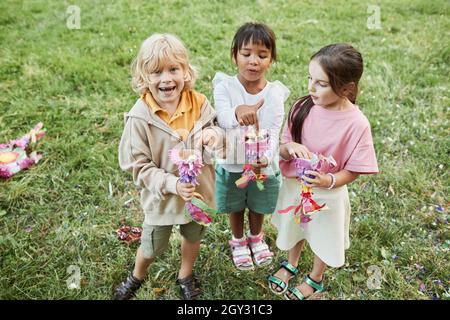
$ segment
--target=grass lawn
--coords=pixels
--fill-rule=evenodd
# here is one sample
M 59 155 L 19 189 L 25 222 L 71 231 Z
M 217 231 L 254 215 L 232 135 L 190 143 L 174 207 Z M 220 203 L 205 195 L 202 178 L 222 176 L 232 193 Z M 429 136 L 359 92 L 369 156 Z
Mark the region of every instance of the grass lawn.
M 5 181 L 0 181 L 0 299 L 110 299 L 113 288 L 128 274 L 138 245 L 128 246 L 118 240 L 115 231 L 123 220 L 132 225 L 140 225 L 143 218 L 136 190 L 129 175 L 118 167 L 117 150 L 123 124 L 122 114 L 130 109 L 138 96 L 131 91 L 129 66 L 143 40 L 155 32 L 170 32 L 178 35 L 189 47 L 193 64 L 199 67 L 201 75 L 195 87 L 212 101 L 212 78 L 216 71 L 236 73 L 228 54 L 232 36 L 242 23 L 253 20 L 267 22 L 276 32 L 279 58 L 268 75 L 268 80 L 281 80 L 292 92 L 285 109 L 298 97 L 306 93 L 308 60 L 312 53 L 328 43 L 351 42 L 363 53 L 365 67 L 358 104 L 370 121 L 381 174 L 360 178 L 349 186 L 352 207 L 351 248 L 347 251 L 345 267 L 327 270 L 325 275 L 329 299 L 450 299 L 449 232 L 449 143 L 450 5 L 448 1 L 271 1 L 127 1 L 7 1 L 0 1 L 0 143 L 22 136 L 41 120 L 49 131 L 40 148 L 44 158 L 38 165 Z M 231 235 L 226 216 L 219 216 L 209 229 L 195 271 L 203 277 L 204 299 L 279 299 L 267 289 L 265 277 L 274 271 L 287 254 L 275 248 L 275 229 L 265 221 L 268 242 L 275 251 L 275 264 L 252 273 L 239 272 L 233 267 L 227 243 Z M 175 283 L 180 259 L 178 233 L 174 233 L 168 251 L 150 267 L 151 276 L 137 296 L 141 299 L 179 299 L 178 288 Z M 69 29 L 66 24 L 69 4 L 80 7 L 80 29 Z M 81 273 L 81 289 L 70 291 L 66 282 L 72 274 L 68 267 L 78 266 Z M 372 13 L 367 7 L 372 4 L 380 6 L 380 29 L 367 28 Z M 303 274 L 312 267 L 312 251 L 307 247 L 299 266 Z

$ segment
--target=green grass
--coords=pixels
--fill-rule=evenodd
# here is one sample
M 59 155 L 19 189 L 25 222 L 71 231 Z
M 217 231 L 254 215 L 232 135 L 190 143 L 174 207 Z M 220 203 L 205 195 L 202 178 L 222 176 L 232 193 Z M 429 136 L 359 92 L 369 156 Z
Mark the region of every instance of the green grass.
M 39 121 L 43 121 L 48 133 L 40 149 L 44 156 L 41 163 L 7 181 L 0 181 L 0 299 L 109 299 L 113 288 L 126 276 L 134 260 L 136 245 L 129 247 L 118 241 L 114 233 L 122 219 L 139 226 L 143 218 L 137 194 L 128 174 L 120 171 L 117 159 L 117 148 L 123 125 L 122 114 L 130 109 L 137 96 L 131 91 L 129 66 L 141 42 L 153 32 L 169 32 L 177 34 L 189 47 L 193 63 L 201 69 L 196 88 L 212 101 L 212 78 L 216 71 L 236 72 L 229 58 L 229 48 L 233 34 L 242 23 L 252 20 L 264 21 L 273 28 L 278 38 L 279 60 L 272 68 L 267 78 L 282 80 L 292 91 L 287 108 L 297 97 L 306 94 L 308 58 L 323 45 L 336 42 L 351 42 L 363 53 L 365 64 L 359 104 L 370 121 L 381 174 L 361 178 L 349 186 L 352 204 L 351 247 L 348 251 L 344 268 L 326 270 L 329 299 L 448 299 L 450 279 L 448 210 L 449 206 L 449 123 L 450 25 L 448 1 L 375 1 L 381 8 L 381 30 L 367 29 L 367 4 L 356 0 L 330 5 L 330 1 L 192 1 L 148 1 L 140 3 L 91 1 L 76 1 L 81 10 L 81 30 L 69 30 L 66 26 L 66 8 L 73 3 L 68 1 L 9 1 L 0 2 L 0 143 L 24 134 Z M 269 243 L 276 252 L 275 266 L 251 273 L 237 272 L 231 264 L 227 242 L 230 236 L 226 217 L 218 217 L 205 238 L 196 269 L 203 279 L 204 299 L 277 299 L 266 289 L 265 278 L 287 254 L 275 249 L 276 232 L 266 220 L 265 227 Z M 137 297 L 143 299 L 178 299 L 178 287 L 174 284 L 180 259 L 178 233 L 174 233 L 169 250 L 150 267 L 151 277 Z M 68 290 L 66 283 L 69 265 L 79 265 L 82 278 L 80 290 Z M 369 266 L 378 266 L 382 280 L 379 289 L 373 290 L 367 287 Z M 312 253 L 308 248 L 302 256 L 300 270 L 305 274 L 312 265 Z M 122 206 L 128 199 L 134 199 L 130 208 Z M 108 184 L 113 185 L 113 197 L 109 197 Z

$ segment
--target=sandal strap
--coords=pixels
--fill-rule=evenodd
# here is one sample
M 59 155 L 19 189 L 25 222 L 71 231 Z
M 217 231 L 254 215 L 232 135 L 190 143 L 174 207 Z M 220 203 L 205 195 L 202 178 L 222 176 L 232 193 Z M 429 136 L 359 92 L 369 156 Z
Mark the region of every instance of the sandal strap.
M 283 291 L 286 287 L 287 285 L 288 284 L 277 277 L 271 275 L 268 277 L 268 281 L 275 284 L 281 288 Z
M 262 242 L 256 243 L 254 246 L 251 242 L 250 245 L 251 249 L 254 254 L 264 251 L 268 250 L 269 248 L 267 244 L 261 241 Z
M 243 240 L 239 241 L 235 240 L 231 240 L 230 239 L 229 244 L 231 248 L 231 252 L 233 261 L 236 267 L 240 269 L 252 269 L 253 267 L 253 262 L 251 256 L 251 252 L 247 244 L 248 244 L 247 240 Z
M 251 257 L 241 256 L 237 256 L 239 257 L 233 257 L 233 260 L 235 264 L 252 264 L 252 262 Z
M 261 265 L 269 263 L 272 261 L 273 252 L 270 251 L 269 247 L 265 242 L 263 238 L 263 234 L 261 231 L 260 235 L 256 236 L 249 236 L 248 238 L 249 246 L 257 264 L 257 265 Z
M 314 292 L 318 292 L 319 293 L 323 291 L 324 291 L 323 282 L 322 280 L 320 283 L 319 283 L 310 278 L 309 275 L 306 275 L 304 280 L 308 285 L 314 289 Z
M 248 256 L 250 256 L 250 252 L 248 248 L 244 247 L 235 247 L 232 249 L 232 253 L 233 257 Z
M 299 271 L 298 268 L 295 267 L 286 260 L 281 263 L 281 267 L 285 269 L 289 272 L 294 276 L 298 274 Z
M 273 252 L 271 252 L 267 250 L 267 251 L 256 253 L 254 253 L 254 258 L 259 261 L 263 260 L 267 260 L 267 258 L 273 259 L 271 257 L 274 255 Z
M 305 297 L 298 288 L 294 287 L 295 288 L 291 288 L 290 287 L 289 292 L 292 294 L 299 300 L 304 300 L 305 298 Z

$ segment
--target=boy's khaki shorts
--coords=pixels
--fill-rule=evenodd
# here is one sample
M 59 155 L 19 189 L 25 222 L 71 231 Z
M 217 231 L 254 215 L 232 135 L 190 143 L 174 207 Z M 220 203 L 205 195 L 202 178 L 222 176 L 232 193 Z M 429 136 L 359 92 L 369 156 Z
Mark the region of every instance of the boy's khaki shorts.
M 173 225 L 164 226 L 158 225 L 150 225 L 144 222 L 143 225 L 143 229 L 141 237 L 141 243 L 140 247 L 143 253 L 146 258 L 154 258 L 162 254 L 167 249 L 172 230 Z M 180 232 L 182 236 L 190 242 L 196 242 L 200 240 L 204 237 L 207 228 L 193 221 L 188 223 L 180 226 Z

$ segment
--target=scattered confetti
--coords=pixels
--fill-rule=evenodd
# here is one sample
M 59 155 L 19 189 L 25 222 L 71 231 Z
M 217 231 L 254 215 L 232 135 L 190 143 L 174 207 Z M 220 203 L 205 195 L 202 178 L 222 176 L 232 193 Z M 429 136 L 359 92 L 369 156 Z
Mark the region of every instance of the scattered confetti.
M 127 208 L 130 208 L 132 206 L 133 198 L 130 199 L 126 201 L 125 201 L 123 206 Z
M 439 286 L 443 286 L 443 284 L 441 280 L 437 279 L 438 280 L 433 280 L 432 282 L 437 285 Z
M 426 292 L 426 287 L 424 283 L 422 281 L 419 286 L 419 291 L 422 292 Z
M 108 189 L 109 193 L 108 198 L 112 198 L 113 196 L 113 190 L 111 181 L 109 181 L 108 185 Z
M 153 293 L 158 295 L 159 294 L 163 293 L 165 290 L 164 288 L 153 288 Z

